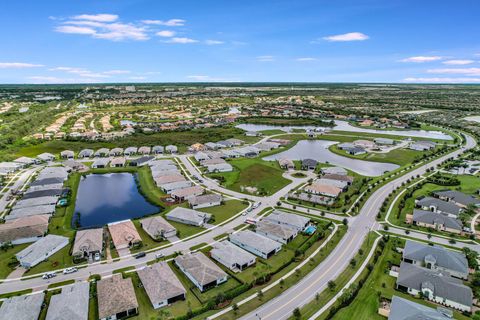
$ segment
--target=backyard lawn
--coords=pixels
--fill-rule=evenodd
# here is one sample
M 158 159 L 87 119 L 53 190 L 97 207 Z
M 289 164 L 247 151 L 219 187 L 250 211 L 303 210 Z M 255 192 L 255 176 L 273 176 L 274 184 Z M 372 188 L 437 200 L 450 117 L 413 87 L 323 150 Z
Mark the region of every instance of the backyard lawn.
M 261 195 L 271 195 L 290 183 L 291 181 L 281 176 L 284 171 L 279 167 L 277 162 L 270 162 L 264 161 L 258 158 L 252 159 L 235 159 L 228 162 L 234 167 L 234 171 L 230 172 L 212 174 L 211 177 L 223 179 L 222 185 L 235 191 L 247 193 L 249 192 L 244 188 L 251 188 Z
M 22 250 L 30 245 L 31 244 L 20 244 L 22 245 L 17 245 L 13 247 L 6 250 L 0 250 L 0 279 L 3 279 L 7 277 L 13 270 L 8 264 L 12 261 L 16 260 L 17 259 L 12 259 L 15 255 L 16 254 Z
M 211 221 L 212 224 L 218 224 L 232 217 L 241 211 L 248 207 L 248 205 L 242 201 L 233 199 L 232 200 L 226 199 L 222 205 L 218 206 L 211 207 L 198 209 L 198 211 L 205 212 L 211 214 L 214 218 L 214 222 Z

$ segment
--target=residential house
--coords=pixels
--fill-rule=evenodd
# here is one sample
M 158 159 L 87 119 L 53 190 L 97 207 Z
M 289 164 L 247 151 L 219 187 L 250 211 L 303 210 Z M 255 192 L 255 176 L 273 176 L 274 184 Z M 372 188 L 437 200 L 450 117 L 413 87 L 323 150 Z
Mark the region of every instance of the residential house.
M 185 300 L 186 289 L 185 289 L 175 274 L 170 268 L 166 262 L 160 262 L 149 266 L 147 266 L 137 271 L 140 280 L 145 290 L 154 309 L 157 309 L 171 304 L 177 301 Z
M 11 220 L 7 220 L 4 224 L 0 224 L 0 245 L 8 243 L 15 245 L 26 243 L 35 242 L 46 234 L 48 230 L 48 226 L 50 215 L 39 215 L 29 216 Z
M 375 138 L 374 141 L 377 145 L 394 145 L 395 143 L 396 142 L 392 139 L 386 138 Z
M 202 187 L 198 186 L 192 186 L 185 188 L 176 190 L 171 192 L 170 195 L 172 197 L 178 201 L 188 200 L 189 198 L 201 195 L 204 193 L 204 189 Z
M 93 258 L 96 253 L 103 254 L 103 228 L 95 228 L 93 229 L 78 230 L 76 233 L 72 253 L 72 255 L 78 259 L 81 258 Z
M 105 168 L 107 167 L 109 162 L 110 162 L 109 158 L 99 158 L 95 160 L 91 166 L 91 167 L 96 169 L 97 168 Z
M 152 149 L 152 153 L 157 154 L 162 154 L 164 151 L 164 147 L 162 146 L 160 146 L 156 145 L 158 146 L 153 146 Z
M 46 214 L 51 215 L 55 213 L 56 207 L 55 205 L 39 205 L 41 206 L 30 207 L 16 208 L 14 207 L 11 211 L 4 219 L 8 221 L 9 220 L 15 219 L 23 217 L 38 215 Z
M 429 211 L 414 209 L 413 214 L 412 220 L 413 224 L 418 226 L 435 229 L 436 230 L 454 233 L 461 233 L 463 229 L 463 225 L 461 221 L 455 218 L 442 214 Z
M 138 153 L 145 155 L 147 155 L 151 153 L 151 148 L 148 146 L 142 146 L 138 149 Z
M 310 219 L 306 217 L 295 214 L 278 211 L 274 211 L 269 215 L 262 219 L 265 221 L 268 221 L 272 223 L 276 223 L 282 225 L 298 230 L 300 232 L 304 230 L 310 224 Z
M 111 160 L 110 165 L 112 167 L 124 167 L 126 163 L 126 158 L 124 157 L 116 157 Z
M 327 173 L 322 176 L 323 180 L 324 179 L 336 180 L 346 182 L 350 185 L 353 183 L 355 177 L 342 174 L 331 174 Z
M 283 158 L 278 160 L 279 165 L 282 169 L 289 170 L 295 169 L 295 165 L 293 161 L 292 160 Z
M 365 140 L 361 139 L 362 140 L 356 140 L 353 142 L 354 146 L 359 147 L 365 149 L 371 148 L 370 149 L 377 147 L 376 146 L 375 142 L 369 140 Z
M 298 230 L 287 226 L 275 223 L 270 222 L 267 220 L 260 220 L 256 225 L 256 233 L 281 243 L 286 244 L 293 240 L 298 234 Z
M 365 154 L 366 152 L 366 150 L 364 148 L 355 146 L 355 147 L 348 148 L 344 148 L 342 149 L 348 153 L 348 154 L 353 155 L 358 155 Z
M 176 207 L 165 215 L 166 219 L 177 222 L 185 224 L 190 225 L 201 227 L 210 220 L 211 216 L 210 214 L 190 209 L 180 207 Z
M 212 261 L 201 252 L 196 252 L 178 256 L 174 260 L 175 263 L 179 268 L 200 291 L 203 292 L 209 289 L 217 286 L 227 281 L 228 275 Z
M 94 154 L 95 157 L 105 157 L 109 155 L 110 150 L 107 148 L 101 148 L 97 150 Z
M 388 320 L 450 320 L 454 318 L 451 311 L 442 307 L 438 307 L 435 309 L 398 296 L 393 295 L 391 303 L 388 318 Z
M 189 147 L 189 151 L 194 152 L 198 152 L 206 150 L 206 149 L 205 145 L 204 145 L 200 143 L 196 143 L 194 144 Z
M 206 153 L 202 152 L 197 152 L 194 156 L 195 160 L 199 162 L 209 159 L 208 155 Z
M 471 205 L 471 206 L 480 207 L 480 199 L 476 198 L 471 195 L 466 194 L 462 192 L 454 190 L 443 190 L 439 191 L 434 191 L 433 193 L 434 197 L 436 197 L 442 200 L 453 203 L 459 207 L 466 208 Z
M 416 206 L 422 208 L 423 210 L 427 210 L 438 213 L 442 213 L 451 217 L 456 218 L 463 210 L 463 208 L 451 202 L 444 201 L 436 198 L 430 197 L 421 197 L 415 200 Z
M 172 145 L 167 145 L 165 148 L 165 150 L 167 153 L 174 154 L 178 153 L 178 148 L 176 146 Z
M 229 172 L 233 171 L 233 167 L 228 163 L 220 163 L 218 164 L 214 164 L 208 165 L 206 166 L 207 170 L 209 173 L 224 172 Z
M 317 195 L 322 195 L 331 197 L 335 198 L 339 196 L 342 192 L 342 189 L 339 188 L 332 185 L 320 184 L 314 184 L 316 183 L 304 187 L 304 190 L 308 193 L 314 194 Z
M 205 195 L 195 196 L 188 199 L 189 204 L 192 209 L 196 209 L 209 207 L 221 205 L 221 204 L 223 200 L 222 196 L 219 194 L 207 194 Z
M 243 230 L 229 235 L 229 240 L 234 244 L 252 253 L 265 259 L 267 259 L 274 255 L 281 250 L 282 246 L 280 243 L 275 241 L 256 233 L 249 230 Z
M 94 155 L 94 150 L 90 149 L 84 149 L 80 151 L 78 155 L 78 158 L 88 158 L 92 157 L 93 153 Z
M 138 150 L 138 148 L 136 147 L 130 146 L 132 147 L 129 147 L 125 148 L 124 153 L 124 155 L 129 156 L 131 156 L 137 154 Z
M 314 184 L 327 185 L 335 186 L 335 187 L 339 188 L 343 191 L 345 191 L 349 185 L 348 182 L 339 180 L 323 178 L 321 178 L 314 181 Z
M 302 170 L 315 170 L 319 162 L 313 159 L 303 159 L 301 163 L 301 166 Z
M 6 298 L 2 303 L 0 307 L 0 319 L 5 320 L 26 320 L 39 319 L 40 314 L 45 297 L 45 292 L 37 292 L 39 293 L 18 296 L 14 296 L 10 298 Z
M 138 167 L 142 166 L 149 165 L 150 162 L 156 158 L 152 156 L 142 156 L 141 158 L 135 159 L 130 162 L 130 166 L 134 166 Z
M 168 194 L 171 194 L 176 191 L 191 187 L 192 185 L 191 181 L 187 180 L 182 180 L 184 181 L 180 181 L 168 183 L 158 185 L 161 190 Z M 179 199 L 182 200 L 184 199 Z
M 451 276 L 467 280 L 469 272 L 468 262 L 464 254 L 460 252 L 449 250 L 442 246 L 435 245 L 431 246 L 418 242 L 407 240 L 402 255 L 402 260 L 405 262 L 411 263 L 418 266 L 422 266 L 432 270 L 443 271 L 447 271 Z
M 55 161 L 55 157 L 56 156 L 50 153 L 43 153 L 39 155 L 38 154 L 37 159 L 38 159 L 43 162 Z
M 89 282 L 76 282 L 76 283 L 63 287 L 60 294 L 55 294 L 51 296 L 46 317 L 46 320 L 86 320 L 89 316 L 89 303 L 90 297 Z
M 137 314 L 139 305 L 137 301 L 133 284 L 131 278 L 122 279 L 122 274 L 118 273 L 106 278 L 97 281 L 98 317 L 102 320 L 113 320 L 126 318 Z
M 417 151 L 428 151 L 433 149 L 436 147 L 436 143 L 431 141 L 415 141 L 411 143 L 410 142 L 409 149 Z
M 159 241 L 163 239 L 166 239 L 177 236 L 177 230 L 161 216 L 154 216 L 150 217 L 144 218 L 140 220 L 140 224 L 146 233 L 155 240 Z
M 116 147 L 118 148 L 114 148 L 110 150 L 109 155 L 110 156 L 119 156 L 123 155 L 124 150 L 122 149 L 124 148 Z
M 421 294 L 425 298 L 432 301 L 461 311 L 470 312 L 472 307 L 473 296 L 471 288 L 463 284 L 462 280 L 452 277 L 445 271 L 438 271 L 420 267 L 410 263 L 402 262 L 401 264 L 396 286 L 398 290 L 404 291 L 415 296 Z
M 142 240 L 135 226 L 131 220 L 124 220 L 122 221 L 114 222 L 108 224 L 108 228 L 113 242 L 117 250 L 129 248 L 142 241 Z
M 212 258 L 231 270 L 235 272 L 242 271 L 256 262 L 256 257 L 250 253 L 242 249 L 228 241 L 225 240 L 214 244 L 213 249 L 209 252 Z
M 15 255 L 21 266 L 28 269 L 35 266 L 63 248 L 68 245 L 69 241 L 67 237 L 56 235 L 49 234 L 35 242 Z

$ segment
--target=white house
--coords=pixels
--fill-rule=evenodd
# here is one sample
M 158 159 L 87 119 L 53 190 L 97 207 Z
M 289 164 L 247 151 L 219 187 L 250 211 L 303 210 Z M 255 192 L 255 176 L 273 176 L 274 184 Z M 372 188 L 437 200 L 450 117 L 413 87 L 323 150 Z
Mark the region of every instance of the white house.
M 69 241 L 67 237 L 49 234 L 18 253 L 16 255 L 17 260 L 19 261 L 21 266 L 28 269 L 47 259 L 49 257 L 63 248 L 68 245 Z

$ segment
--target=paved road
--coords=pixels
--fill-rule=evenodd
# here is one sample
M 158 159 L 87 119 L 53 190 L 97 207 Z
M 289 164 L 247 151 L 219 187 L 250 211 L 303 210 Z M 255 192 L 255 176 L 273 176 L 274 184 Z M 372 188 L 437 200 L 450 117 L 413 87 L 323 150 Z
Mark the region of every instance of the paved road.
M 132 266 L 138 267 L 144 266 L 146 262 L 155 259 L 155 255 L 160 252 L 167 256 L 179 251 L 184 252 L 188 252 L 190 248 L 202 243 L 211 243 L 215 241 L 214 238 L 220 235 L 233 232 L 235 227 L 243 223 L 246 217 L 256 217 L 265 209 L 276 205 L 282 196 L 301 184 L 305 183 L 311 176 L 311 174 L 304 178 L 291 178 L 292 182 L 271 196 L 267 197 L 261 197 L 246 195 L 225 189 L 212 181 L 211 183 L 206 180 L 204 182 L 209 188 L 235 197 L 240 196 L 251 200 L 262 201 L 262 204 L 245 216 L 240 215 L 223 225 L 219 226 L 215 226 L 204 233 L 193 238 L 188 238 L 175 243 L 171 246 L 157 251 L 147 253 L 146 257 L 139 259 L 132 257 L 125 257 L 118 261 L 106 264 L 95 263 L 84 268 L 80 268 L 76 273 L 65 275 L 60 274 L 56 277 L 47 281 L 37 277 L 23 280 L 18 279 L 8 279 L 0 284 L 0 294 L 32 288 L 34 291 L 43 290 L 47 284 L 64 281 L 72 279 L 77 280 L 86 280 L 91 274 L 110 275 L 112 271 Z M 188 161 L 187 157 L 179 157 L 188 170 L 195 175 L 199 175 L 199 173 Z
M 350 260 L 355 256 L 370 230 L 375 230 L 381 228 L 376 221 L 376 216 L 384 200 L 392 190 L 408 180 L 411 176 L 421 175 L 425 173 L 427 169 L 440 163 L 446 159 L 458 155 L 464 151 L 476 146 L 476 141 L 467 135 L 467 142 L 465 146 L 460 149 L 420 167 L 380 188 L 371 195 L 365 203 L 358 216 L 349 219 L 349 227 L 347 232 L 340 242 L 324 261 L 298 283 L 294 286 L 285 291 L 279 296 L 269 301 L 257 309 L 242 317 L 241 319 L 248 320 L 286 319 L 291 316 L 294 309 L 300 307 L 313 300 L 316 294 L 321 292 L 327 288 L 328 281 L 336 279 L 348 265 Z

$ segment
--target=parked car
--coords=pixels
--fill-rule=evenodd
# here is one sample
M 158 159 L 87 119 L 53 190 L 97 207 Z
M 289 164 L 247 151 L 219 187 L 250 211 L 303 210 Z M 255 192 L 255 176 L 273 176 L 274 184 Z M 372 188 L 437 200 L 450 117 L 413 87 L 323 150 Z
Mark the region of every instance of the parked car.
M 46 280 L 47 279 L 48 279 L 52 278 L 56 276 L 56 273 L 54 272 L 48 272 L 46 273 L 41 277 Z
M 144 252 L 140 252 L 138 253 L 134 256 L 137 260 L 138 259 L 142 258 L 146 256 L 146 253 Z
M 158 259 L 160 259 L 164 257 L 164 254 L 162 253 L 157 253 L 156 255 L 155 253 L 155 258 Z
M 100 259 L 101 257 L 99 252 L 96 252 L 94 256 L 94 260 L 96 261 L 100 261 Z
M 67 268 L 63 270 L 63 274 L 68 274 L 73 273 L 78 271 L 78 269 L 74 267 L 70 267 L 68 268 Z

